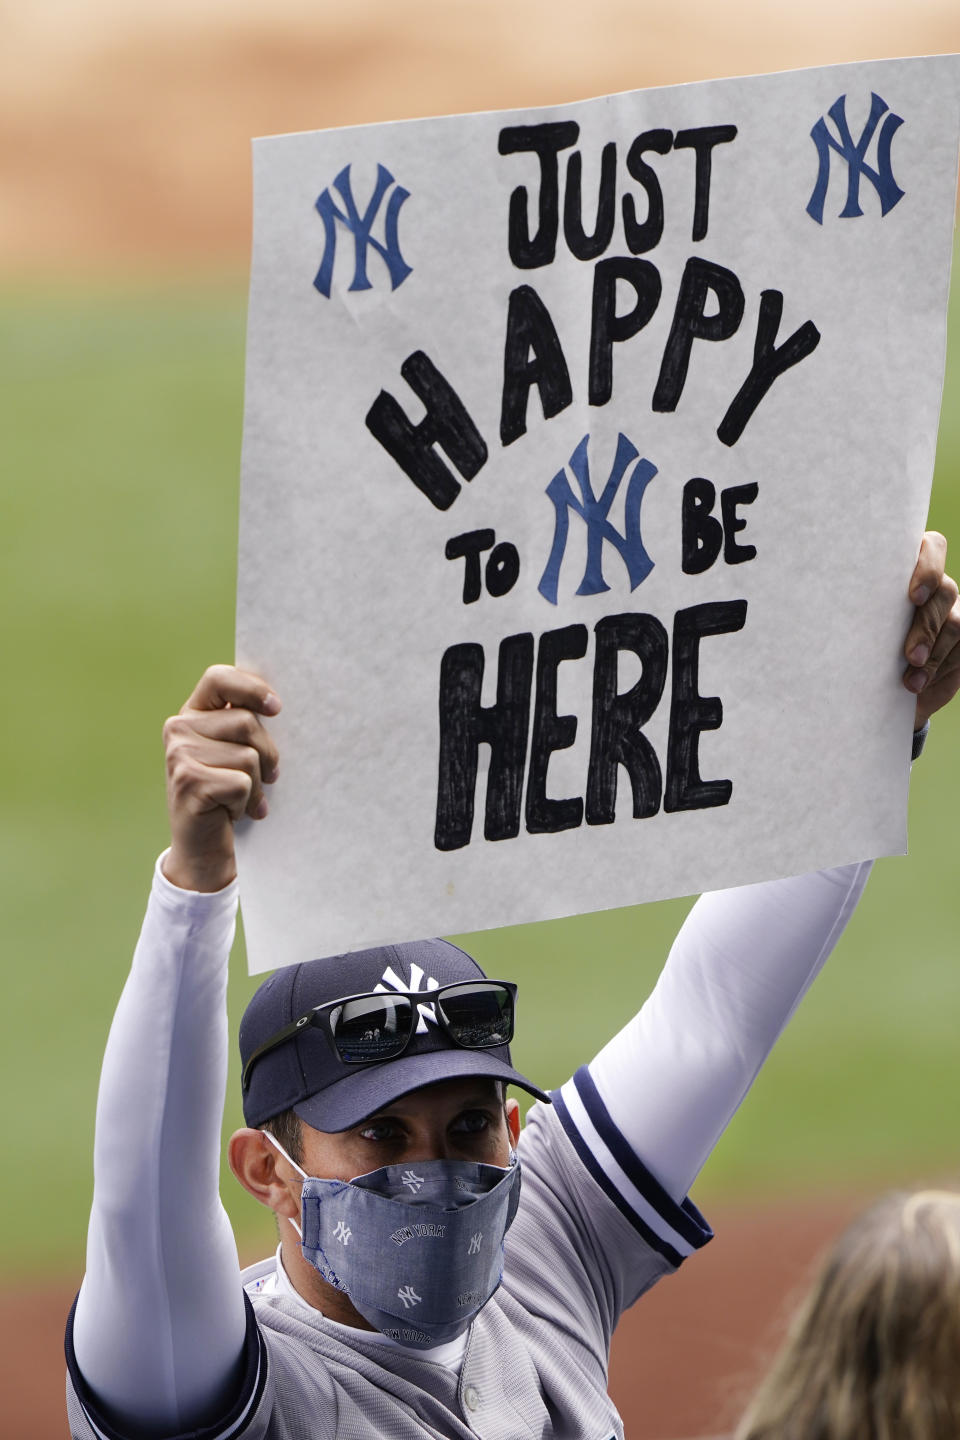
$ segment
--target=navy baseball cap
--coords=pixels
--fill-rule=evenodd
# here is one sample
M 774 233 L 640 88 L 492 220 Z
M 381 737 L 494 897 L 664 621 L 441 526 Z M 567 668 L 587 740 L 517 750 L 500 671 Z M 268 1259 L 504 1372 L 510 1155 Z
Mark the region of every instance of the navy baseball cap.
M 520 1087 L 547 1103 L 550 1097 L 512 1067 L 508 1044 L 479 1049 L 459 1047 L 436 1023 L 419 1023 L 402 1055 L 372 1064 L 354 1065 L 342 1062 L 325 1030 L 304 1022 L 286 1041 L 268 1049 L 251 1066 L 242 1098 L 245 1123 L 254 1128 L 289 1108 L 315 1129 L 330 1133 L 346 1130 L 408 1092 L 436 1082 L 470 1076 L 488 1077 Z M 347 997 L 377 991 L 423 992 L 423 1007 L 429 1005 L 430 991 L 438 986 L 486 979 L 483 970 L 467 953 L 443 939 L 430 939 L 308 961 L 276 971 L 257 989 L 241 1020 L 239 1035 L 241 1063 L 244 1070 L 254 1053 L 277 1033 L 317 1007 Z

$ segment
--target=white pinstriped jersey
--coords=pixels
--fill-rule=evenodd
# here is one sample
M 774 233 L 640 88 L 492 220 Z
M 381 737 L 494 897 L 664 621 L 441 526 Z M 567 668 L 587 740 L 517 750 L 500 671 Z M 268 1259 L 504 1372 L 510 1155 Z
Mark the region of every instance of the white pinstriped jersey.
M 459 1372 L 398 1348 L 387 1349 L 357 1329 L 345 1344 L 345 1326 L 330 1326 L 319 1313 L 282 1294 L 255 1296 L 249 1306 L 243 1381 L 235 1403 L 218 1424 L 186 1433 L 194 1440 L 400 1440 L 516 1440 L 527 1435 L 552 1440 L 621 1440 L 623 1427 L 606 1389 L 609 1343 L 621 1312 L 711 1235 L 693 1204 L 676 1205 L 644 1168 L 613 1124 L 585 1066 L 554 1098 L 554 1107 L 533 1106 L 519 1145 L 524 1177 L 517 1217 L 507 1237 L 504 1284 L 473 1323 Z M 67 1405 L 74 1440 L 139 1440 L 132 1432 L 115 1428 L 98 1407 L 72 1362 Z

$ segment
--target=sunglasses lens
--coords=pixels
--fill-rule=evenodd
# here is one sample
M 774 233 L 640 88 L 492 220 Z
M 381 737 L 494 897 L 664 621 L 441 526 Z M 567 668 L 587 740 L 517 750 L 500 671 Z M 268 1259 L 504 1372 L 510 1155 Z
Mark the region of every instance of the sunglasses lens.
M 347 1002 L 329 1016 L 338 1054 L 341 1060 L 346 1064 L 367 1063 L 394 1058 L 405 1048 L 412 1027 L 413 1007 L 408 999 L 387 994 L 366 996 Z
M 461 986 L 445 987 L 441 998 L 437 1003 L 451 1036 L 460 1045 L 467 1048 L 485 1048 L 509 1043 L 513 1033 L 513 995 L 504 986 L 494 983 L 469 983 Z

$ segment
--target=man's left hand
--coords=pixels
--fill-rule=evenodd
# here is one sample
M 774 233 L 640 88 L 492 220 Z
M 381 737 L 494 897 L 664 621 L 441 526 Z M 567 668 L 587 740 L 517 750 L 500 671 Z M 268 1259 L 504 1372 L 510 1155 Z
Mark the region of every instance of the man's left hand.
M 944 573 L 947 543 L 942 533 L 925 532 L 909 588 L 909 598 L 916 608 L 904 648 L 908 666 L 903 677 L 904 686 L 917 696 L 914 730 L 919 730 L 934 713 L 948 703 L 960 688 L 960 606 L 957 583 Z

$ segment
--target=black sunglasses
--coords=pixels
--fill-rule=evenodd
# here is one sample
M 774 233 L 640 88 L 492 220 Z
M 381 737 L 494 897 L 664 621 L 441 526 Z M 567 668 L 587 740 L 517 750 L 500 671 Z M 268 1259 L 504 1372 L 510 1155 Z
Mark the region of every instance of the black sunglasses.
M 456 1045 L 470 1049 L 489 1048 L 508 1044 L 513 1037 L 517 986 L 513 982 L 485 980 L 447 984 L 430 991 L 410 992 L 382 991 L 347 997 L 315 1007 L 275 1033 L 251 1054 L 243 1069 L 242 1090 L 247 1090 L 253 1065 L 267 1053 L 311 1025 L 323 1030 L 341 1062 L 350 1065 L 372 1064 L 396 1058 L 406 1050 L 423 1012 L 426 1022 L 435 1021 Z

